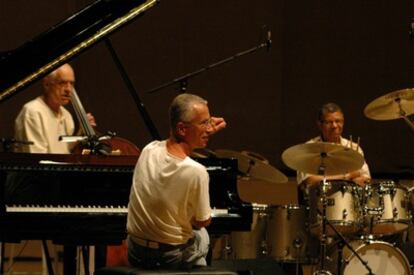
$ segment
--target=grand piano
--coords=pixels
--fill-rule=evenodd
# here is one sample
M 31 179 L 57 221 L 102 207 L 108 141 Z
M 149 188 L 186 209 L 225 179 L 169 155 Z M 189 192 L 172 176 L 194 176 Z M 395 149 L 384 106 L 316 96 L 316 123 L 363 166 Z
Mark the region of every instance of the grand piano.
M 48 154 L 3 153 L 0 156 L 0 170 L 5 178 L 2 186 L 0 230 L 0 239 L 8 241 L 19 241 L 25 239 L 51 239 L 57 243 L 82 245 L 91 244 L 115 244 L 126 238 L 126 223 L 127 207 L 133 172 L 138 156 L 73 155 Z M 252 209 L 250 204 L 243 203 L 239 198 L 236 187 L 238 170 L 236 159 L 218 158 L 193 158 L 206 167 L 210 177 L 210 196 L 213 209 L 213 221 L 209 228 L 209 232 L 213 234 L 227 233 L 233 231 L 250 230 Z
M 137 156 L 84 155 L 32 154 L 4 152 L 0 154 L 0 242 L 12 242 L 27 239 L 52 240 L 56 243 L 75 245 L 117 244 L 126 238 L 126 221 L 128 197 Z M 110 52 L 136 104 L 153 139 L 160 139 L 158 132 L 128 77 L 111 45 L 109 35 L 143 14 L 158 2 L 155 0 L 98 0 L 16 49 L 0 55 L 0 103 L 5 101 L 51 71 L 74 58 L 100 41 L 104 41 Z M 211 204 L 215 212 L 209 233 L 218 234 L 241 230 L 250 230 L 252 219 L 252 208 L 250 204 L 242 202 L 237 193 L 237 160 L 211 157 L 195 159 L 206 166 L 210 176 L 210 192 Z

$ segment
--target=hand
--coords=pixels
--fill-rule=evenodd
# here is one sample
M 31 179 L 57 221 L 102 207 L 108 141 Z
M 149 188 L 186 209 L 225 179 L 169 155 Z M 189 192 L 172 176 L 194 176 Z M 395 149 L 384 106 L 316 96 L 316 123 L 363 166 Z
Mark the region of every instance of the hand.
M 94 117 L 91 113 L 87 113 L 87 118 L 89 123 L 91 127 L 96 127 L 97 125 Z
M 364 176 L 362 176 L 359 170 L 351 172 L 345 175 L 347 180 L 351 180 L 357 184 L 362 187 L 364 187 L 366 183 L 369 179 Z
M 227 126 L 227 124 L 224 119 L 225 118 L 219 117 L 211 117 L 211 127 L 212 129 L 211 134 L 214 134 L 219 131 L 223 129 Z

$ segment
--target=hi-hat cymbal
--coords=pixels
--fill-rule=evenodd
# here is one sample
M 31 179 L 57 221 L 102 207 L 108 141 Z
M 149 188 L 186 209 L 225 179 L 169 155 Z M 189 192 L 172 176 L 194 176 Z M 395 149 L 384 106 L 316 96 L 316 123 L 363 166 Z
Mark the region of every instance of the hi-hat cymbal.
M 287 166 L 295 170 L 316 175 L 334 175 L 343 174 L 357 170 L 361 168 L 364 162 L 363 156 L 355 150 L 347 147 L 332 143 L 320 142 L 316 143 L 306 143 L 293 146 L 285 150 L 282 155 L 282 159 Z
M 402 89 L 387 94 L 376 99 L 371 102 L 365 107 L 364 112 L 365 116 L 371 119 L 378 120 L 389 120 L 401 118 L 408 115 L 414 114 L 414 89 Z
M 222 149 L 215 150 L 216 157 L 232 158 L 236 158 L 238 161 L 238 167 L 239 171 L 245 175 L 259 180 L 263 180 L 268 182 L 279 183 L 284 183 L 288 181 L 288 178 L 281 172 L 277 169 L 266 162 L 266 160 L 259 159 L 252 154 L 248 154 L 230 150 Z

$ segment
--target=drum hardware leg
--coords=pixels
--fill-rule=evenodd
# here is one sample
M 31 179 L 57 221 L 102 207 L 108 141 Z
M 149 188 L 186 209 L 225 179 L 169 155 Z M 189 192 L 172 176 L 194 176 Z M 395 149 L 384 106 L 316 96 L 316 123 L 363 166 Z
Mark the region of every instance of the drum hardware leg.
M 299 238 L 296 238 L 294 241 L 294 246 L 296 250 L 296 255 L 301 255 L 300 252 L 300 250 L 303 246 L 303 240 Z M 297 256 L 295 265 L 296 269 L 295 274 L 298 275 L 299 275 L 300 266 L 299 259 L 301 257 Z
M 371 216 L 369 220 L 369 235 L 372 235 L 373 233 L 374 216 Z
M 338 244 L 338 247 L 337 251 L 338 255 L 337 262 L 337 273 L 338 275 L 342 274 L 343 260 L 343 250 L 344 244 L 341 240 Z
M 322 194 L 321 198 L 322 206 L 322 213 L 320 213 L 322 218 L 322 228 L 320 245 L 321 249 L 320 268 L 321 269 L 316 271 L 312 274 L 314 275 L 332 275 L 331 271 L 325 270 L 326 251 L 327 243 L 327 236 L 326 227 L 327 223 L 326 212 L 327 205 L 328 203 L 326 195 L 326 189 L 327 183 L 326 178 L 325 176 L 322 182 L 321 181 L 322 189 Z M 320 212 L 318 208 L 317 210 L 319 212 Z
M 268 253 L 269 255 L 268 250 L 267 242 L 266 240 L 262 240 L 261 243 L 260 247 L 261 251 L 260 252 L 261 256 L 266 257 L 267 257 Z
M 230 255 L 231 255 L 232 251 L 232 247 L 229 240 L 230 236 L 231 235 L 227 234 L 224 237 L 224 243 L 225 241 L 223 252 L 224 260 L 228 260 Z

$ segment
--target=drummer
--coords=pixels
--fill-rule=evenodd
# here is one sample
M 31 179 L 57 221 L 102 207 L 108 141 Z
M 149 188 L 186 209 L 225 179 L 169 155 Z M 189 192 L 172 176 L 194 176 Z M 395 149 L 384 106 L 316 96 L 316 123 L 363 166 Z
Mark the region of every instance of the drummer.
M 320 131 L 320 135 L 308 141 L 307 143 L 328 142 L 335 143 L 347 147 L 351 147 L 359 150 L 357 151 L 363 155 L 362 147 L 348 139 L 342 137 L 344 122 L 344 115 L 341 108 L 336 103 L 326 103 L 319 109 L 317 124 Z M 371 177 L 368 164 L 364 161 L 362 168 L 345 174 L 333 175 L 326 176 L 326 180 L 339 180 L 352 181 L 361 186 L 363 186 L 370 181 Z M 309 174 L 298 171 L 297 174 L 297 182 L 303 187 L 310 187 L 308 186 L 321 182 L 325 176 Z

